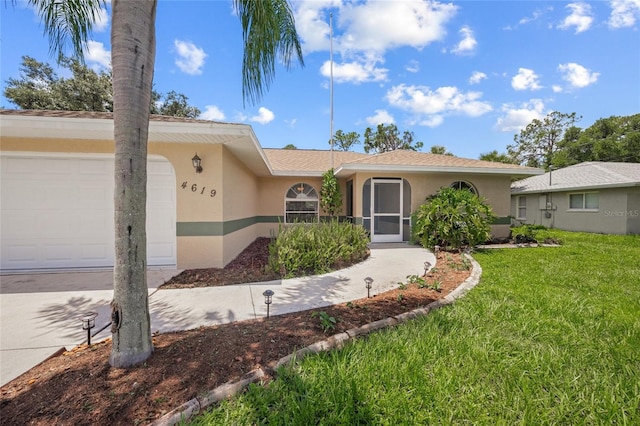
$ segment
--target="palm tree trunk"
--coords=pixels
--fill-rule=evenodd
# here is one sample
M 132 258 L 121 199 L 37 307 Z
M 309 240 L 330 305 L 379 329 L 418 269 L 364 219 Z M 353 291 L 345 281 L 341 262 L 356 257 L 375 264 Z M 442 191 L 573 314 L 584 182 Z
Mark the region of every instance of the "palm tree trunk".
M 114 296 L 112 303 L 112 333 L 113 343 L 109 361 L 112 367 L 128 367 L 142 362 L 150 356 L 153 350 L 150 328 L 149 306 L 146 273 L 147 266 L 146 243 L 146 208 L 147 148 L 149 117 L 149 110 L 155 59 L 155 28 L 156 0 L 112 0 L 112 29 L 111 36 L 114 103 L 115 175 L 115 241 Z

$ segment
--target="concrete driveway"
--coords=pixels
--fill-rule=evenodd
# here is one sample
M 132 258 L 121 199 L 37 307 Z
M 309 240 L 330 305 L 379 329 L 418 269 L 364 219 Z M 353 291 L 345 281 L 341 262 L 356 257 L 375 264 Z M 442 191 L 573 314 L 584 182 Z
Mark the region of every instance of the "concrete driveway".
M 110 310 L 109 305 L 113 296 L 113 271 L 99 271 L 97 272 L 86 272 L 4 275 L 0 276 L 0 384 L 5 384 L 64 347 L 70 348 L 86 341 L 86 331 L 82 330 L 80 318 L 85 312 L 93 311 L 98 313 L 95 332 L 110 320 Z M 173 269 L 158 269 L 148 271 L 148 285 L 151 291 L 181 271 Z M 96 341 L 110 336 L 109 329 L 95 337 Z

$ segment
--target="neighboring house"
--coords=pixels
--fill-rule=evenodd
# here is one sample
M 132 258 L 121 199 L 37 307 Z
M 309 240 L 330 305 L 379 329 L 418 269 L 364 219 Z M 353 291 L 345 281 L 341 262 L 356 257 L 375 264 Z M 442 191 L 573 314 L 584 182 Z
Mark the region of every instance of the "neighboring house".
M 150 120 L 148 151 L 147 228 L 149 266 L 188 268 L 223 267 L 257 237 L 277 234 L 280 224 L 300 220 L 316 220 L 323 215 L 318 203 L 322 174 L 333 166 L 343 193 L 343 216 L 368 229 L 374 242 L 407 241 L 410 234 L 410 214 L 441 187 L 452 186 L 470 189 L 487 199 L 499 218 L 493 228 L 495 236 L 506 236 L 509 231 L 509 189 L 512 178 L 541 174 L 540 169 L 410 151 L 396 151 L 375 155 L 351 152 L 305 150 L 262 149 L 250 125 L 154 116 Z M 0 110 L 1 207 L 1 271 L 111 267 L 114 261 L 113 194 L 113 121 L 110 113 Z M 202 171 L 198 172 L 191 163 L 196 154 L 201 160 Z
M 511 212 L 517 223 L 538 224 L 549 227 L 572 231 L 581 231 L 611 234 L 640 234 L 640 163 L 585 162 L 557 170 L 542 175 L 527 178 L 512 183 L 511 188 L 512 195 Z

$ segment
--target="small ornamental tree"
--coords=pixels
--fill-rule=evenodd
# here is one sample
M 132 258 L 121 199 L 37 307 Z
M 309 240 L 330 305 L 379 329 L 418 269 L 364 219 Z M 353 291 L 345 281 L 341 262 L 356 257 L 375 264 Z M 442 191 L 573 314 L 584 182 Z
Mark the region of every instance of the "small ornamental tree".
M 320 204 L 323 210 L 331 216 L 336 217 L 341 210 L 342 206 L 342 198 L 338 181 L 333 169 L 330 169 L 322 175 L 322 186 L 320 192 Z
M 442 188 L 435 195 L 428 197 L 425 203 L 421 205 L 413 215 L 412 239 L 425 247 L 433 247 L 437 245 L 446 248 L 461 250 L 465 246 L 474 246 L 490 239 L 490 226 L 496 217 L 491 208 L 484 199 L 466 189 Z

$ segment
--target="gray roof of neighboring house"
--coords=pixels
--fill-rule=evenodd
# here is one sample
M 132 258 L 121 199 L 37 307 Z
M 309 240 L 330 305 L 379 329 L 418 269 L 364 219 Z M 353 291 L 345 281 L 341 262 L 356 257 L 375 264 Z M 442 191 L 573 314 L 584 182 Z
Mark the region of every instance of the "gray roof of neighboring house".
M 511 188 L 513 194 L 530 193 L 553 192 L 607 188 L 640 186 L 640 163 L 596 162 L 584 162 L 540 175 L 513 182 Z

